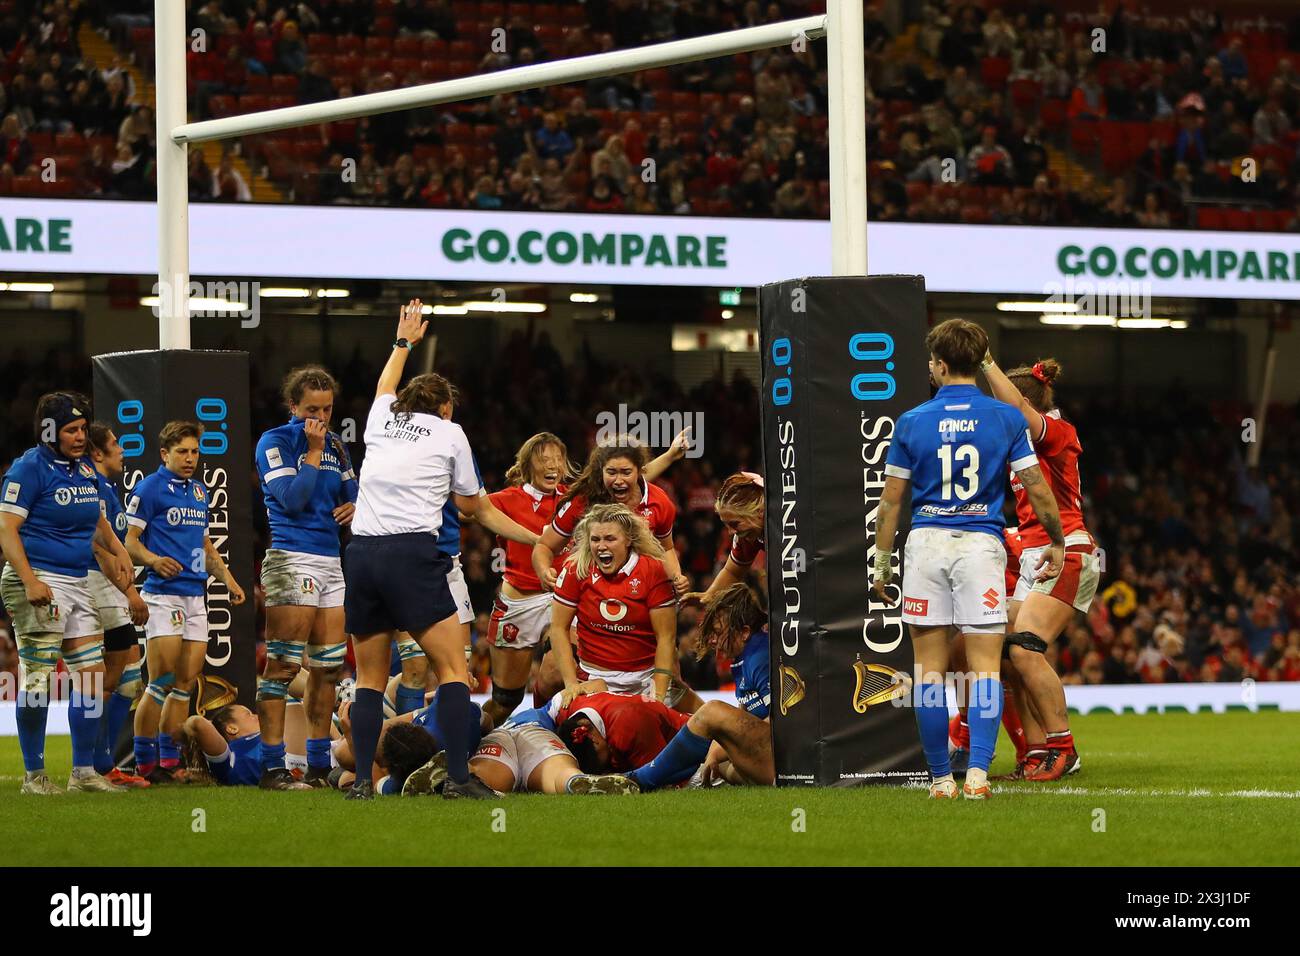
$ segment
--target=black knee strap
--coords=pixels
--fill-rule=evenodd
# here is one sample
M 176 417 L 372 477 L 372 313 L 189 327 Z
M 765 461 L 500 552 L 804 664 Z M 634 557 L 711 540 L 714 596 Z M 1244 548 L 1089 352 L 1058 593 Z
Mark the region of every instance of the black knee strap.
M 527 689 L 523 687 L 510 689 L 501 687 L 494 683 L 492 689 L 491 697 L 493 702 L 504 709 L 507 714 L 513 713 L 523 700 Z
M 104 650 L 116 652 L 129 650 L 137 644 L 138 640 L 136 629 L 132 624 L 128 623 L 106 631 L 104 635 Z
M 1017 645 L 1027 650 L 1043 654 L 1048 648 L 1047 642 L 1037 635 L 1026 631 L 1009 633 L 1004 641 L 1003 656 L 1009 658 L 1011 645 Z

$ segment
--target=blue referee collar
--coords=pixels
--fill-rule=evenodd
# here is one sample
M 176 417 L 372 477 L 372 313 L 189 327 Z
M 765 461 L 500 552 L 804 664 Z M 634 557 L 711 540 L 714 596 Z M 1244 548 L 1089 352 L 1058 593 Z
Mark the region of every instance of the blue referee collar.
M 970 384 L 943 385 L 936 393 L 936 397 L 943 395 L 971 393 L 979 393 L 979 389 L 976 385 Z

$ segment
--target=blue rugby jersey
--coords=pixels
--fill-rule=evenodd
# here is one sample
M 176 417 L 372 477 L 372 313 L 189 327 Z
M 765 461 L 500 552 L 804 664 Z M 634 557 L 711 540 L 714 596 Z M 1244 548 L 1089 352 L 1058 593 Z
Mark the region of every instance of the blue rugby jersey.
M 125 510 L 115 484 L 96 470 L 96 476 L 102 513 L 119 541 L 125 542 L 127 526 Z M 101 571 L 98 563 L 92 556 L 92 560 L 87 571 Z
M 72 577 L 85 577 L 88 567 L 95 566 L 92 543 L 101 511 L 97 473 L 88 459 L 71 460 L 58 456 L 45 445 L 38 445 L 14 460 L 0 486 L 0 509 L 24 519 L 18 533 L 29 562 L 34 569 Z
M 443 736 L 437 723 L 435 701 L 415 712 L 412 723 L 424 730 L 433 738 L 438 749 L 444 750 Z M 481 736 L 481 709 L 478 704 L 470 703 L 471 741 L 469 752 L 471 755 L 477 749 Z
M 256 786 L 259 782 L 262 775 L 262 741 L 259 732 L 229 741 L 227 753 L 221 758 L 207 757 L 210 772 L 215 780 L 222 785 L 234 785 Z
M 448 555 L 454 557 L 460 554 L 461 549 L 460 538 L 460 524 L 459 510 L 453 498 L 449 496 L 443 510 L 443 516 L 437 539 L 437 546 L 439 550 Z M 480 485 L 480 497 L 484 494 L 482 487 L 482 477 L 475 457 L 471 456 L 475 473 Z
M 198 478 L 183 479 L 162 465 L 155 473 L 146 477 L 137 484 L 127 505 L 127 524 L 142 529 L 141 543 L 156 555 L 173 558 L 182 565 L 181 573 L 171 578 L 163 578 L 150 569 L 142 589 L 146 593 L 185 596 L 204 595 L 208 576 L 202 557 L 209 513 L 206 491 Z
M 737 658 L 731 663 L 730 667 L 735 685 L 735 695 L 740 706 L 755 717 L 765 719 L 768 715 L 770 707 L 770 668 L 768 631 L 764 629 L 751 634 Z
M 931 400 L 899 416 L 886 459 L 885 475 L 910 480 L 912 487 L 912 526 L 983 532 L 1001 538 L 1004 524 L 1002 510 L 1006 484 L 1006 466 L 1017 472 L 1038 463 L 1023 416 L 1018 409 L 982 394 L 974 385 L 944 385 Z
M 528 725 L 536 725 L 553 732 L 558 730 L 553 710 L 558 714 L 558 706 L 551 706 L 557 701 L 553 700 L 547 707 L 534 708 L 518 712 L 508 717 L 501 725 L 501 729 L 511 729 Z
M 305 463 L 308 448 L 304 419 L 294 419 L 286 424 L 266 431 L 257 444 L 255 459 L 271 533 L 271 547 L 287 551 L 335 557 L 339 556 L 339 528 L 332 511 L 339 505 L 356 502 L 358 486 L 349 458 L 339 436 L 328 432 L 319 468 Z

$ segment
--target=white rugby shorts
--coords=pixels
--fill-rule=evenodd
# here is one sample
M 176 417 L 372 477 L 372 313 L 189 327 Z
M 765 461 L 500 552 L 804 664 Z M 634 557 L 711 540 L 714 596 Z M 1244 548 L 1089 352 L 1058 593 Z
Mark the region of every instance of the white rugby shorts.
M 1001 537 L 977 531 L 959 531 L 933 527 L 911 529 L 905 545 L 903 572 L 903 621 L 921 627 L 954 626 L 969 632 L 1003 633 L 1007 619 L 1005 580 L 1006 551 Z

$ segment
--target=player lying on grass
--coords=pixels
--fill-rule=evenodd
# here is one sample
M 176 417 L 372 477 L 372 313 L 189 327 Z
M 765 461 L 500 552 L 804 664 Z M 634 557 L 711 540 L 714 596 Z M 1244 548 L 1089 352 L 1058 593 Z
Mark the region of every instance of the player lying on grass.
M 407 776 L 425 763 L 435 754 L 443 752 L 445 737 L 438 723 L 438 697 L 441 690 L 436 690 L 430 697 L 429 703 L 418 710 L 396 715 L 385 720 L 381 728 L 370 779 L 376 780 L 375 794 L 390 795 L 400 793 Z M 350 705 L 345 702 L 339 706 L 339 728 L 345 739 L 336 752 L 337 762 L 344 772 L 335 776 L 336 786 L 346 790 L 355 780 L 356 763 L 351 734 Z M 478 704 L 471 703 L 467 758 L 477 750 L 485 729 L 482 711 Z M 429 739 L 434 749 L 426 754 L 418 735 Z
M 1045 481 L 1018 410 L 983 395 L 975 385 L 975 373 L 989 345 L 986 333 L 976 324 L 953 318 L 934 328 L 926 338 L 931 378 L 939 387 L 935 398 L 899 416 L 886 461 L 886 480 L 879 511 L 872 591 L 884 605 L 894 605 L 892 553 L 900 505 L 910 485 L 913 514 L 904 557 L 903 619 L 908 625 L 919 675 L 913 696 L 919 733 L 931 772 L 931 798 L 956 798 L 959 794 L 948 760 L 948 716 L 944 684 L 949 668 L 949 643 L 956 629 L 964 633 L 973 680 L 970 712 L 971 758 L 962 794 L 973 800 L 990 796 L 987 773 L 992 757 L 1002 705 L 1000 667 L 1006 623 L 1005 580 L 1006 554 L 1002 539 L 1003 468 L 1008 465 L 1019 477 L 1050 541 L 1034 571 L 1047 579 L 1061 573 L 1065 547 L 1058 507 Z
M 581 694 L 560 707 L 554 715 L 560 739 L 574 756 L 583 772 L 588 774 L 623 773 L 651 762 L 690 719 L 690 715 L 669 708 L 659 701 L 642 696 L 607 693 Z
M 602 504 L 591 507 L 574 533 L 575 547 L 557 581 L 552 607 L 550 654 L 561 676 L 567 703 L 582 681 L 600 677 L 614 693 L 653 694 L 656 699 L 689 713 L 699 708 L 701 701 L 677 676 L 676 599 L 659 544 L 643 520 L 621 505 Z M 570 625 L 576 619 L 577 657 L 570 642 Z
M 717 700 L 705 702 L 653 760 L 627 774 L 644 792 L 688 780 L 703 763 L 702 783 L 707 786 L 715 776 L 732 784 L 770 785 L 775 781 L 771 729 L 768 719 L 770 699 L 768 618 L 758 591 L 744 583 L 731 585 L 707 603 L 699 628 L 703 641 L 700 652 L 701 658 L 710 648 L 720 657 L 730 658 L 739 707 Z
M 184 779 L 200 779 L 204 769 L 218 784 L 258 786 L 264 773 L 264 743 L 259 715 L 239 704 L 229 704 L 203 714 L 190 715 L 182 726 L 182 750 L 188 772 Z M 302 699 L 308 685 L 307 672 L 299 671 L 287 688 L 285 714 L 281 723 L 280 739 L 286 750 L 287 772 L 292 773 L 294 786 L 275 788 L 283 790 L 309 790 L 313 788 L 300 781 L 298 775 L 308 769 L 307 745 L 315 731 Z M 332 761 L 334 752 L 344 741 L 337 727 L 329 726 L 326 759 Z
M 516 714 L 484 737 L 470 763 L 472 771 L 489 786 L 500 793 L 519 792 L 580 795 L 625 794 L 638 792 L 635 784 L 622 774 L 586 774 L 580 768 L 576 759 L 556 734 L 555 716 L 562 707 L 558 694 L 546 708 L 536 708 Z M 428 762 L 409 776 L 402 792 L 405 796 L 435 793 L 445 775 L 445 763 L 441 754 L 431 755 Z M 583 685 L 582 690 L 592 693 L 604 692 L 604 681 L 596 680 Z M 426 748 L 433 745 L 430 741 L 420 743 Z

